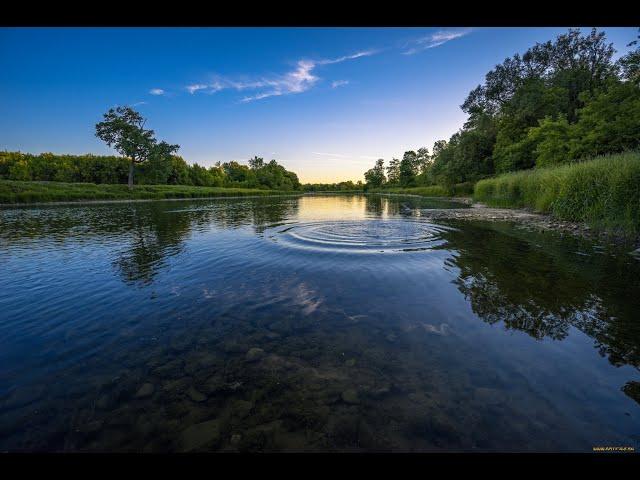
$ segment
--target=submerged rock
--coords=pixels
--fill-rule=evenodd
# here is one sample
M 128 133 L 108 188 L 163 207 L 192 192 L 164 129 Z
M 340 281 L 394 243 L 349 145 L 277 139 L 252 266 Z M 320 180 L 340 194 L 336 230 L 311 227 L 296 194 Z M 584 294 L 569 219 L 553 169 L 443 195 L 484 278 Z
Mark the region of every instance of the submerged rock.
M 196 424 L 189 427 L 182 432 L 178 441 L 180 451 L 187 452 L 203 447 L 208 444 L 218 441 L 220 434 L 219 420 L 215 419 Z
M 357 391 L 354 389 L 348 389 L 344 391 L 343 391 L 341 395 L 342 400 L 346 403 L 351 404 L 359 404 L 360 402 Z
M 154 385 L 150 383 L 144 383 L 138 390 L 135 395 L 136 398 L 143 398 L 148 397 L 152 395 L 155 389 Z
M 234 416 L 240 419 L 246 418 L 249 414 L 253 407 L 253 403 L 249 401 L 241 400 L 237 400 L 232 407 L 232 411 Z
M 197 390 L 193 387 L 191 387 L 187 392 L 187 394 L 192 401 L 197 402 L 204 402 L 207 398 L 207 396 Z
M 245 358 L 247 362 L 254 362 L 260 360 L 265 354 L 264 350 L 260 348 L 251 348 L 247 353 Z

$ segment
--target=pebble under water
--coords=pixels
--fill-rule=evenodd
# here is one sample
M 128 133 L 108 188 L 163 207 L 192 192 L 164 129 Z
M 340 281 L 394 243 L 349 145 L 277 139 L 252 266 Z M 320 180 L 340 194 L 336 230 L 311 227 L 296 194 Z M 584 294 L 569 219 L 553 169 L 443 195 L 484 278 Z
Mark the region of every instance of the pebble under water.
M 10 208 L 0 209 L 0 451 L 180 452 L 227 451 L 590 451 L 600 446 L 640 446 L 640 261 L 624 251 L 552 232 L 537 232 L 512 223 L 422 218 L 425 211 L 465 205 L 414 197 L 347 194 Z

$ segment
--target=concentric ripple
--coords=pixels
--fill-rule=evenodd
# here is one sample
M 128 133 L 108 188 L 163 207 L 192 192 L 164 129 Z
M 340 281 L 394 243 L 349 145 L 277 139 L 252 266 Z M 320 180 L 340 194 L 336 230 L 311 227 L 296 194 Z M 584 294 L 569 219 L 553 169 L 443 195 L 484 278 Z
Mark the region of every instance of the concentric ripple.
M 275 227 L 266 232 L 266 237 L 282 245 L 297 248 L 320 251 L 369 253 L 390 252 L 405 252 L 429 250 L 444 243 L 441 234 L 451 228 L 422 221 L 404 219 L 382 220 L 377 220 L 311 222 Z

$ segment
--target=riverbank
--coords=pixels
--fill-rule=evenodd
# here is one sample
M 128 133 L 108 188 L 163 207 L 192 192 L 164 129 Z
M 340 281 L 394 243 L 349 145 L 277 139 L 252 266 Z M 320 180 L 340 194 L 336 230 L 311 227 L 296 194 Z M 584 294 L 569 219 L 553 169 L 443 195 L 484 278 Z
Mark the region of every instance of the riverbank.
M 631 152 L 600 157 L 587 161 L 554 167 L 515 172 L 479 181 L 474 190 L 473 199 L 493 207 L 525 208 L 534 212 L 549 214 L 556 220 L 582 223 L 597 231 L 606 231 L 618 236 L 638 237 L 640 233 L 640 152 Z
M 0 180 L 0 204 L 5 205 L 102 201 L 159 200 L 168 199 L 189 199 L 219 197 L 231 197 L 285 195 L 300 192 L 293 192 L 274 190 L 239 188 L 205 187 L 178 185 L 137 185 L 130 191 L 126 185 L 79 183 L 47 182 L 39 182 Z
M 576 222 L 556 219 L 552 215 L 534 212 L 525 209 L 505 208 L 496 208 L 475 202 L 470 198 L 456 199 L 456 203 L 461 200 L 472 205 L 471 208 L 449 209 L 420 209 L 420 217 L 429 220 L 503 221 L 515 223 L 520 228 L 535 231 L 555 231 L 567 235 L 590 239 L 601 243 L 614 244 L 631 248 L 635 257 L 640 258 L 640 238 L 627 235 L 621 235 L 614 232 L 592 228 L 583 222 Z

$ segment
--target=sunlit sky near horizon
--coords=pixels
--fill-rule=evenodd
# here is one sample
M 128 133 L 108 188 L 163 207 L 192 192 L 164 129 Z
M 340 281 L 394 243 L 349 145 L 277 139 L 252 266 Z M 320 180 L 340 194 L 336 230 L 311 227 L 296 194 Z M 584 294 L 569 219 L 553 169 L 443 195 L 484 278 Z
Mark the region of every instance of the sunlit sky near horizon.
M 3 71 L 0 77 L 0 151 L 113 154 L 94 134 L 94 126 L 104 112 L 114 105 L 131 105 L 148 118 L 147 126 L 155 130 L 158 138 L 181 146 L 179 153 L 188 161 L 210 166 L 217 161 L 245 161 L 255 155 L 275 160 L 297 173 L 302 182 L 330 182 L 361 179 L 377 158 L 401 157 L 404 151 L 432 145 L 437 139 L 446 139 L 462 126 L 466 116 L 459 108 L 469 91 L 483 81 L 484 74 L 507 57 L 566 32 L 568 28 L 439 28 L 0 28 L 0 59 Z M 616 57 L 628 50 L 627 44 L 637 36 L 637 28 L 602 28 L 617 51 Z

